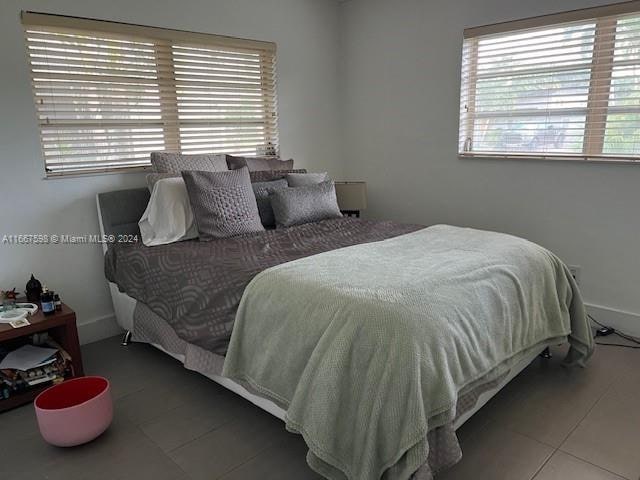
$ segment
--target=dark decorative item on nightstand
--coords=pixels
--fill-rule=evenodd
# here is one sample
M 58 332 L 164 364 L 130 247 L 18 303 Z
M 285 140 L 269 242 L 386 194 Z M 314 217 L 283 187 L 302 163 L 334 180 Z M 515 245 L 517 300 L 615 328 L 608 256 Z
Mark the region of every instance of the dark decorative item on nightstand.
M 29 323 L 19 328 L 15 328 L 6 323 L 0 323 L 0 352 L 8 353 L 25 345 L 39 344 L 42 338 L 50 338 L 56 347 L 68 363 L 68 371 L 65 379 L 84 376 L 81 354 L 76 326 L 76 316 L 74 311 L 62 302 L 60 311 L 55 311 L 52 315 L 44 316 L 41 306 L 37 312 L 27 318 Z M 50 386 L 51 381 L 30 387 L 9 392 L 8 398 L 4 398 L 4 394 L 0 396 L 0 412 L 31 402 L 37 395 Z M 0 388 L 4 384 L 0 375 Z
M 360 217 L 360 212 L 367 208 L 367 193 L 366 182 L 335 182 L 336 195 L 337 197 L 339 208 L 344 215 L 351 216 Z
M 42 290 L 42 285 L 40 281 L 35 278 L 33 274 L 31 274 L 31 278 L 26 285 L 26 290 L 27 300 L 32 303 L 36 303 L 40 301 L 40 298 Z

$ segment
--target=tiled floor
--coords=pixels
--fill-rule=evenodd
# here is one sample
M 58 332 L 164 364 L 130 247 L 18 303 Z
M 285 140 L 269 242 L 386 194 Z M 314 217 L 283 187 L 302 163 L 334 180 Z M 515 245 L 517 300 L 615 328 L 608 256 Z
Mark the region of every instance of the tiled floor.
M 300 480 L 318 478 L 305 464 L 306 447 L 299 437 L 286 432 L 281 422 L 241 398 L 199 375 L 186 370 L 176 361 L 146 345 L 134 344 L 126 348 L 120 347 L 118 337 L 83 347 L 87 373 L 105 375 L 112 381 L 116 406 L 114 423 L 105 435 L 90 444 L 72 449 L 59 449 L 46 445 L 39 437 L 32 408 L 28 406 L 0 414 L 0 479 L 140 479 L 203 479 L 248 480 L 255 479 Z M 551 361 L 537 360 L 458 431 L 464 453 L 463 461 L 437 479 L 526 480 L 638 480 L 640 476 L 640 350 L 600 347 L 586 369 L 568 371 L 560 365 L 560 350 Z

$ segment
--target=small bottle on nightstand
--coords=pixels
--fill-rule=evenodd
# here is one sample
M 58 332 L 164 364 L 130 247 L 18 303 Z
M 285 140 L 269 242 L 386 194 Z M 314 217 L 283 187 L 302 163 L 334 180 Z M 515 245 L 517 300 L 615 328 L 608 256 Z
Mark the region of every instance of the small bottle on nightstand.
M 50 315 L 55 313 L 55 305 L 54 298 L 51 292 L 50 292 L 45 285 L 41 297 L 41 303 L 42 311 L 44 315 Z
M 62 303 L 59 294 L 54 294 L 53 296 L 54 302 L 54 306 L 56 311 L 62 311 Z

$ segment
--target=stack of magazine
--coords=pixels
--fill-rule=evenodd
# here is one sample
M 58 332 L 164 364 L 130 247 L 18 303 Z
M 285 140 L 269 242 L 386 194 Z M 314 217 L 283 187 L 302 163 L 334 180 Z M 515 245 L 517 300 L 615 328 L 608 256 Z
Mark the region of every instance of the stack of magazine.
M 30 345 L 25 345 L 15 350 L 8 352 L 0 362 L 0 399 L 6 399 L 13 395 L 35 387 L 39 387 L 60 382 L 69 374 L 70 363 L 68 354 L 56 344 L 52 345 L 53 341 L 49 341 L 49 346 L 45 347 Z

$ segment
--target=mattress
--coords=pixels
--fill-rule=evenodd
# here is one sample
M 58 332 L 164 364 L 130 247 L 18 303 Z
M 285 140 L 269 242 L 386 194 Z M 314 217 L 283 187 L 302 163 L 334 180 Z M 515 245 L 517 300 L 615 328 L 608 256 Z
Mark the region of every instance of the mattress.
M 383 240 L 419 230 L 422 226 L 396 223 L 369 221 L 346 217 L 275 230 L 206 242 L 193 240 L 146 248 L 142 243 L 111 245 L 105 256 L 105 273 L 108 279 L 117 285 L 120 291 L 145 304 L 151 311 L 170 325 L 180 339 L 208 351 L 221 355 L 226 353 L 235 319 L 235 315 L 245 288 L 257 274 L 271 267 L 301 258 L 344 247 Z

